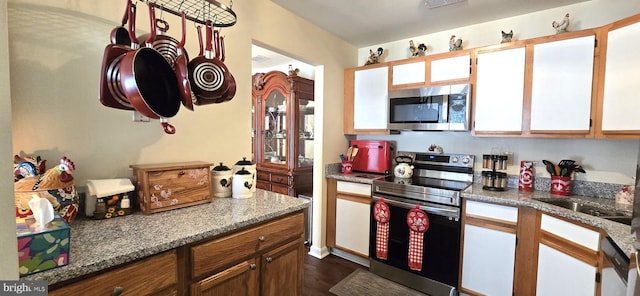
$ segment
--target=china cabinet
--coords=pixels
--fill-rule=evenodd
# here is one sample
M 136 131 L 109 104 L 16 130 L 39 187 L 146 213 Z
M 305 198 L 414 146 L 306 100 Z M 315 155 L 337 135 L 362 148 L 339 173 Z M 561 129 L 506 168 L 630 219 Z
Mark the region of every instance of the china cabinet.
M 279 71 L 272 71 L 267 73 L 257 73 L 253 75 L 252 95 L 253 99 L 253 128 L 254 162 L 256 163 L 257 177 L 256 187 L 258 188 L 292 196 L 312 191 L 312 183 L 314 128 L 314 81 L 295 75 L 288 75 Z

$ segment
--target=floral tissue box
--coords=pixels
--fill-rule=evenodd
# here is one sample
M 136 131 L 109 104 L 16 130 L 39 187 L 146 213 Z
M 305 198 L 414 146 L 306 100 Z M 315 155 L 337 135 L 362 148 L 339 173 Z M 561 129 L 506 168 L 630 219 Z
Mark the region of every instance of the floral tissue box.
M 54 268 L 67 265 L 69 256 L 70 244 L 70 227 L 61 216 L 56 214 L 54 220 L 47 224 L 44 230 L 40 230 L 34 227 L 35 219 L 31 218 L 16 218 L 16 224 L 18 241 L 19 271 L 20 277 Z

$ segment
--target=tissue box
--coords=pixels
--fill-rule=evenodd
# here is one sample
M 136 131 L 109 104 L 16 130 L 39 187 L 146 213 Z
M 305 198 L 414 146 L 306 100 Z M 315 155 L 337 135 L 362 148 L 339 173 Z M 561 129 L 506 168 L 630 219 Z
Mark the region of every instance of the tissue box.
M 68 263 L 70 244 L 70 228 L 62 217 L 56 214 L 54 220 L 49 223 L 42 231 L 34 227 L 35 220 L 32 218 L 16 218 L 16 229 L 18 241 L 19 269 L 20 277 L 54 268 L 67 265 Z
M 86 207 L 85 212 L 87 216 L 92 216 L 96 219 L 106 219 L 131 214 L 132 210 L 131 208 L 132 204 L 133 192 L 135 188 L 129 179 L 125 178 L 119 179 L 87 180 L 88 195 L 86 201 Z

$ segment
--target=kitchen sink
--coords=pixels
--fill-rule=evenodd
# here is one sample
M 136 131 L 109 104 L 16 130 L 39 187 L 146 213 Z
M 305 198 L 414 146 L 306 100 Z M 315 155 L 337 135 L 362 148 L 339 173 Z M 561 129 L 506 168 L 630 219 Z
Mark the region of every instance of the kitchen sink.
M 555 198 L 548 198 L 544 199 L 536 199 L 539 201 L 574 211 L 583 213 L 598 217 L 612 221 L 625 224 L 630 225 L 631 221 L 631 216 L 625 214 L 617 211 L 614 209 L 609 209 L 604 207 L 600 207 L 574 200 L 563 199 Z

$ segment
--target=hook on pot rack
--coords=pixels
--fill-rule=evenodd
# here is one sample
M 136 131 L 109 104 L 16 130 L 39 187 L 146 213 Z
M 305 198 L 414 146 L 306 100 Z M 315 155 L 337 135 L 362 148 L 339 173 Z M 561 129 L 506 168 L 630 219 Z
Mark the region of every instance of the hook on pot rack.
M 146 2 L 163 11 L 166 11 L 179 17 L 184 10 L 187 19 L 200 24 L 205 24 L 207 20 L 215 19 L 213 26 L 216 27 L 229 27 L 234 25 L 237 21 L 236 15 L 231 8 L 214 0 L 142 0 L 142 2 Z M 207 11 L 207 13 L 198 13 L 203 11 L 203 9 Z M 215 16 L 211 18 L 205 18 L 209 16 Z

